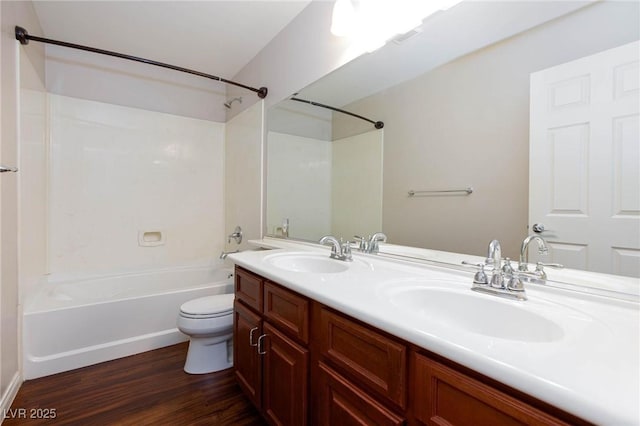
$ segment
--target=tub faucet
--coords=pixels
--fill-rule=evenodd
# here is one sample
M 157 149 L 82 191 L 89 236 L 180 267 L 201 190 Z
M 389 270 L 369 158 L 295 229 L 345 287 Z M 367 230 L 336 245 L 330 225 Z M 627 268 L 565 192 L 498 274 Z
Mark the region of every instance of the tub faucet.
M 229 254 L 239 253 L 241 251 L 239 250 L 233 250 L 235 251 L 230 251 L 228 252 L 222 251 L 219 257 L 219 259 L 223 259 L 222 260 L 226 259 Z
M 519 262 L 518 265 L 518 271 L 528 271 L 528 247 L 531 241 L 536 241 L 538 245 L 538 253 L 543 255 L 548 253 L 548 249 L 545 240 L 541 236 L 537 235 L 532 235 L 525 238 L 521 245 Z

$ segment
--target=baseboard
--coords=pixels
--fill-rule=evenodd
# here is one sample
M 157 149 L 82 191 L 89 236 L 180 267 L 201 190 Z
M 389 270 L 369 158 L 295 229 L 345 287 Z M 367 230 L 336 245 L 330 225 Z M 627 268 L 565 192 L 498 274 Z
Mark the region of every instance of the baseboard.
M 4 421 L 5 415 L 11 411 L 9 411 L 14 400 L 19 390 L 22 383 L 22 380 L 19 372 L 16 372 L 5 392 L 2 396 L 0 400 L 0 424 Z

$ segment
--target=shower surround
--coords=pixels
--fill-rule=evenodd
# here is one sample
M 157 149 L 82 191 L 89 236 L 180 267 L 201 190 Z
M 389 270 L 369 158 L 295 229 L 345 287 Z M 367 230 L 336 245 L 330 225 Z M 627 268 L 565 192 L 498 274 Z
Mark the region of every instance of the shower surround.
M 224 124 L 49 94 L 50 116 L 50 145 L 49 246 L 50 274 L 55 275 L 91 275 L 189 264 L 205 262 L 222 249 L 223 223 L 223 204 Z
M 36 91 L 21 90 L 21 212 L 24 243 L 22 247 L 21 303 L 24 307 L 23 358 L 30 378 L 159 347 L 185 338 L 174 327 L 180 303 L 192 298 L 231 290 L 227 273 L 216 259 L 224 244 L 224 152 L 225 124 Z M 128 331 L 142 326 L 141 333 L 131 335 Z M 118 283 L 115 297 L 114 282 Z M 45 335 L 37 331 L 46 329 Z

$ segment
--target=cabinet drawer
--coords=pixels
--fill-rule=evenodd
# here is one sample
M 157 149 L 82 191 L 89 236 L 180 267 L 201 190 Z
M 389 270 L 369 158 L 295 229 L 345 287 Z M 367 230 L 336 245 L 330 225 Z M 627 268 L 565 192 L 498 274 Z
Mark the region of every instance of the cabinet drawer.
M 309 339 L 309 303 L 307 299 L 271 282 L 267 281 L 264 284 L 264 316 L 279 329 L 291 337 L 307 344 Z
M 263 302 L 262 279 L 258 276 L 248 271 L 236 266 L 235 271 L 235 292 L 237 300 L 242 300 L 245 304 L 258 312 L 262 311 Z
M 426 425 L 524 425 L 566 425 L 568 424 L 527 404 L 470 377 L 421 355 L 414 353 L 412 361 L 413 370 L 412 401 L 414 415 L 417 420 Z
M 325 364 L 320 362 L 317 368 L 318 381 L 317 385 L 318 393 L 316 402 L 315 417 L 314 423 L 318 425 L 342 425 L 346 426 L 350 425 L 393 426 L 405 425 L 405 420 L 382 405 Z
M 322 355 L 339 369 L 349 376 L 359 385 L 376 393 L 392 402 L 404 410 L 406 406 L 407 348 L 403 345 L 379 333 L 358 324 L 351 320 L 323 308 L 320 312 L 318 335 L 320 339 L 320 350 Z

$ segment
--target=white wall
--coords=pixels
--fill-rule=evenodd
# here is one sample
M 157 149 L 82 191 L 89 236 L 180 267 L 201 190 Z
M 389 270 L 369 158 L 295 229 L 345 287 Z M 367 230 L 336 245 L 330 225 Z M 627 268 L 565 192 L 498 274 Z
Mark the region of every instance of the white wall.
M 20 293 L 22 301 L 26 300 L 28 296 L 36 288 L 39 281 L 47 272 L 47 250 L 48 230 L 47 226 L 48 168 L 47 157 L 48 153 L 47 122 L 47 94 L 43 91 L 22 88 L 20 92 L 20 170 L 19 177 L 20 199 L 20 254 L 19 258 L 20 280 Z
M 22 255 L 19 228 L 22 224 L 20 216 L 20 201 L 18 188 L 23 170 L 18 173 L 4 173 L 0 178 L 1 191 L 0 252 L 1 257 L 0 270 L 0 409 L 8 409 L 21 383 L 19 371 L 20 357 L 20 323 L 19 264 Z M 39 30 L 39 24 L 30 2 L 21 2 L 1 1 L 0 6 L 1 38 L 0 49 L 0 103 L 0 164 L 21 167 L 19 142 L 20 132 L 20 88 L 42 88 L 44 72 L 44 57 L 43 50 L 36 47 L 28 52 L 21 48 L 14 35 L 14 25 L 26 25 Z
M 263 222 L 263 203 L 264 167 L 263 169 L 264 102 L 258 102 L 226 123 L 225 132 L 225 195 L 224 200 L 225 214 L 225 249 L 232 251 L 238 249 L 245 249 L 249 247 L 247 240 L 252 239 L 258 239 L 262 237 Z M 236 226 L 241 226 L 245 237 L 239 247 L 233 239 L 229 245 L 226 238 L 233 231 Z
M 267 222 L 266 233 L 280 235 L 275 229 L 282 226 L 283 219 L 289 218 L 289 236 L 293 238 L 310 239 L 318 239 L 324 235 L 331 234 L 332 190 L 332 143 L 329 141 L 269 131 L 268 135 L 267 152 L 268 163 L 267 178 Z
M 345 107 L 365 116 L 375 117 L 385 122 L 383 228 L 392 243 L 483 255 L 490 240 L 496 238 L 501 241 L 504 253 L 513 258 L 518 255 L 520 242 L 527 234 L 528 190 L 529 73 L 635 40 L 640 37 L 638 19 L 640 12 L 638 2 L 607 2 L 598 3 L 456 60 L 421 76 Z M 407 197 L 407 190 L 463 188 L 472 185 L 475 191 L 471 196 Z M 346 121 L 338 134 L 349 134 Z
M 47 158 L 48 154 L 47 121 L 47 95 L 38 65 L 32 62 L 28 52 L 36 52 L 28 46 L 20 49 L 20 97 L 19 119 L 20 123 L 19 158 L 19 239 L 19 284 L 21 305 L 27 299 L 29 294 L 35 289 L 42 276 L 47 273 L 47 244 L 48 234 L 47 221 L 48 171 Z M 42 48 L 41 57 L 42 76 L 44 74 L 44 51 Z
M 359 135 L 336 140 L 331 143 L 332 150 L 331 191 L 331 234 L 352 241 L 354 235 L 367 236 L 382 230 L 382 190 L 383 178 L 382 174 L 383 130 L 373 130 Z
M 222 247 L 223 223 L 223 152 L 224 124 L 50 94 L 51 139 L 50 180 L 50 239 L 49 243 L 50 273 L 63 275 L 96 274 L 208 262 Z M 161 232 L 165 243 L 157 246 L 140 246 L 139 239 L 140 232 Z
M 224 84 L 211 80 L 175 71 L 107 56 L 47 44 L 46 51 L 46 85 L 49 92 L 67 96 L 177 115 L 219 122 L 225 122 L 226 109 L 224 105 L 226 88 Z
M 294 135 L 328 141 L 332 141 L 332 111 L 330 110 L 307 104 L 290 100 L 284 101 L 268 110 L 266 119 L 268 126 L 268 130 L 282 134 Z

